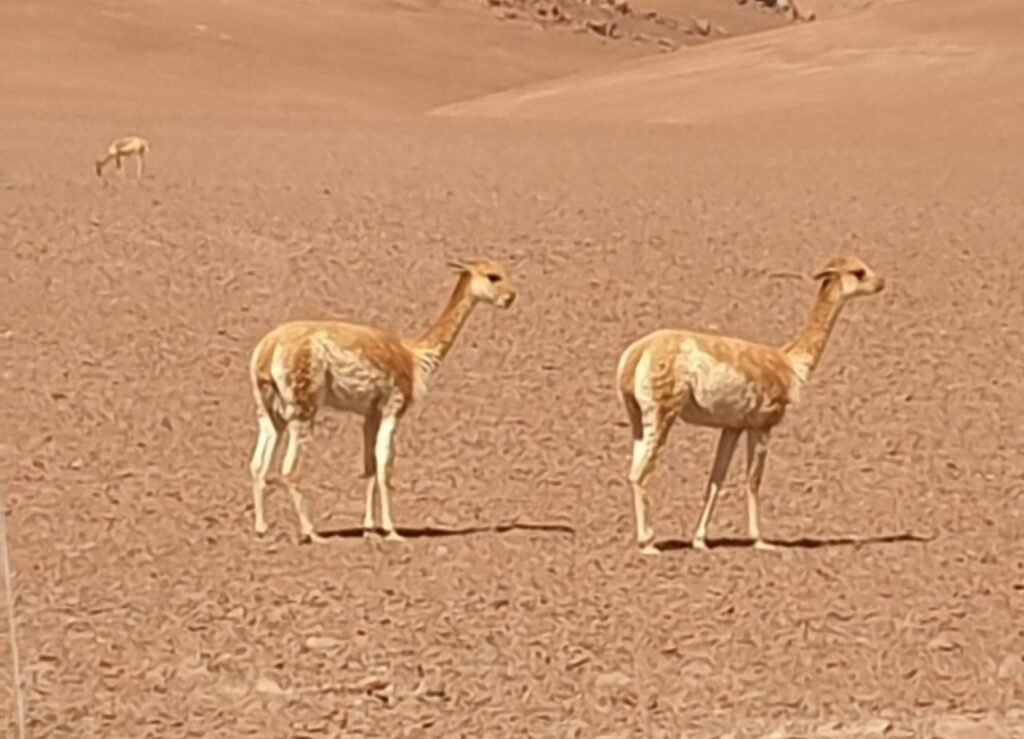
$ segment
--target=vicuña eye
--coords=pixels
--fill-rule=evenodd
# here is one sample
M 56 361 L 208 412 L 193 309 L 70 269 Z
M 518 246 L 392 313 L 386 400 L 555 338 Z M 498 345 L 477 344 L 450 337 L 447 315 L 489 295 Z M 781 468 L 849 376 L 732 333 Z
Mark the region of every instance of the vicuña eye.
M 866 277 L 866 273 L 864 269 L 855 269 L 852 273 L 858 280 L 862 280 Z
M 487 275 L 487 279 L 492 283 L 496 283 L 500 281 L 501 279 L 500 275 L 494 274 L 493 273 Z

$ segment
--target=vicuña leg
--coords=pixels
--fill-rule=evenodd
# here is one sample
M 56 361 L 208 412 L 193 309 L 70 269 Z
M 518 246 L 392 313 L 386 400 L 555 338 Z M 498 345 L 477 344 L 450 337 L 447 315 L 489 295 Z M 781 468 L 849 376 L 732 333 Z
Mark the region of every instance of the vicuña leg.
M 140 152 L 137 156 L 138 160 L 137 169 L 137 176 L 140 180 L 143 176 L 144 170 L 144 153 Z
M 377 487 L 377 469 L 375 448 L 381 419 L 379 413 L 374 412 L 366 417 L 363 428 L 364 438 L 364 477 L 366 478 L 365 507 L 363 526 L 364 537 L 368 537 L 375 533 L 376 528 L 375 517 L 375 498 L 374 494 Z
M 308 540 L 314 542 L 326 541 L 315 532 L 309 516 L 308 505 L 298 488 L 296 479 L 297 475 L 301 447 L 309 438 L 311 429 L 308 422 L 296 419 L 288 423 L 288 442 L 282 466 L 282 475 L 286 483 L 300 523 L 300 541 Z
M 758 497 L 765 466 L 769 436 L 769 432 L 749 430 L 747 434 L 747 491 L 748 513 L 748 531 L 753 543 L 754 548 L 762 550 L 775 550 L 777 547 L 763 540 L 760 529 L 759 501 Z
M 712 468 L 707 486 L 705 502 L 693 539 L 692 545 L 694 549 L 707 550 L 706 540 L 707 528 L 716 502 L 724 481 L 741 432 L 733 429 L 723 429 L 718 440 L 715 459 Z
M 392 520 L 390 506 L 390 481 L 394 452 L 394 440 L 398 419 L 397 415 L 384 415 L 379 426 L 375 445 L 376 467 L 376 480 L 380 498 L 381 510 L 381 523 L 386 539 L 394 541 L 400 541 L 404 538 L 396 531 Z
M 655 410 L 643 417 L 641 436 L 634 439 L 632 462 L 629 477 L 633 493 L 637 543 L 644 555 L 656 555 L 660 553 L 654 543 L 655 533 L 652 527 L 648 524 L 646 510 L 646 484 L 654 469 L 658 454 L 675 419 L 675 415 Z
M 262 414 L 259 419 L 259 433 L 250 466 L 252 477 L 254 512 L 254 529 L 257 534 L 262 535 L 268 530 L 264 512 L 264 501 L 267 476 L 277 448 L 279 437 L 278 432 L 271 418 Z

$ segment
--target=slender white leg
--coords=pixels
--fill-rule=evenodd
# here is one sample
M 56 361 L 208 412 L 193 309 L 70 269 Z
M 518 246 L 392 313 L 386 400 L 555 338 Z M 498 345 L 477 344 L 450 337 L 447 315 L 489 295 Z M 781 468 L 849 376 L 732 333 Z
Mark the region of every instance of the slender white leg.
M 308 505 L 298 488 L 295 478 L 297 472 L 301 446 L 305 443 L 309 435 L 309 425 L 305 422 L 294 420 L 288 425 L 288 443 L 282 466 L 282 475 L 285 480 L 300 523 L 300 540 L 308 540 L 314 542 L 322 542 L 326 540 L 315 532 L 309 516 Z
M 368 538 L 376 533 L 376 523 L 374 518 L 375 492 L 377 487 L 376 476 L 375 474 L 366 480 L 365 495 L 365 501 L 366 513 L 364 514 L 363 529 L 363 534 L 364 538 Z
M 706 537 L 708 525 L 718 496 L 725 478 L 741 432 L 733 429 L 723 429 L 718 440 L 715 458 L 707 486 L 705 502 L 693 539 L 693 549 L 707 550 Z
M 642 555 L 655 556 L 661 553 L 655 545 L 655 532 L 648 523 L 646 509 L 646 484 L 654 470 L 658 455 L 675 420 L 675 414 L 652 407 L 643 413 L 641 439 L 634 438 L 633 458 L 629 476 L 633 494 L 637 542 L 641 548 Z
M 656 430 L 652 427 L 646 427 L 642 439 L 634 441 L 632 461 L 629 478 L 633 494 L 634 510 L 637 542 L 643 554 L 656 555 L 660 553 L 654 544 L 655 533 L 652 527 L 648 524 L 646 510 L 646 483 L 653 469 L 656 455 Z
M 769 436 L 769 432 L 749 430 L 747 434 L 747 491 L 748 513 L 748 531 L 755 549 L 766 551 L 772 551 L 779 548 L 763 540 L 760 528 L 759 502 L 758 498 L 765 466 Z
M 364 435 L 364 475 L 367 479 L 365 494 L 365 506 L 363 526 L 363 537 L 370 537 L 375 533 L 376 525 L 374 512 L 375 502 L 375 493 L 377 486 L 377 469 L 375 448 L 381 419 L 377 412 L 366 416 L 363 429 Z
M 391 515 L 390 504 L 390 479 L 394 453 L 394 440 L 398 419 L 393 415 L 389 415 L 382 418 L 378 431 L 375 448 L 376 462 L 376 478 L 381 504 L 381 523 L 386 538 L 393 541 L 400 541 L 404 539 L 395 529 Z
M 267 476 L 275 454 L 278 442 L 278 433 L 271 419 L 262 414 L 259 419 L 259 434 L 251 460 L 250 467 L 252 475 L 252 482 L 254 509 L 254 529 L 257 534 L 262 535 L 268 530 L 264 510 L 264 500 Z
M 140 180 L 143 177 L 144 169 L 144 154 L 140 152 L 138 156 L 138 162 L 137 175 Z

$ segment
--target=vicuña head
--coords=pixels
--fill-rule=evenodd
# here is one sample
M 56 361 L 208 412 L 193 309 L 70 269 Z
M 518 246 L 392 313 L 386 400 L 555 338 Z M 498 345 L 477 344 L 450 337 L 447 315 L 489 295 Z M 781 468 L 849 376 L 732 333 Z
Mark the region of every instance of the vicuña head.
M 468 294 L 476 302 L 483 302 L 491 304 L 503 309 L 509 308 L 516 299 L 516 291 L 509 281 L 505 268 L 499 263 L 486 259 L 469 261 L 461 260 L 449 260 L 447 264 L 455 272 L 462 275 L 467 282 Z
M 840 256 L 832 259 L 821 269 L 813 275 L 814 280 L 822 281 L 822 289 L 834 285 L 838 286 L 841 296 L 844 301 L 852 298 L 877 294 L 885 288 L 885 279 L 878 275 L 865 263 L 857 257 L 849 256 Z

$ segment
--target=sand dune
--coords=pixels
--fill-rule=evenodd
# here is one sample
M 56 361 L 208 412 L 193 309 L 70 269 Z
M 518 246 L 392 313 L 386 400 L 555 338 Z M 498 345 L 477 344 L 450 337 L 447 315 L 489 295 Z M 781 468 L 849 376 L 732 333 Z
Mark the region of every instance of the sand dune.
M 291 3 L 256 0 L 213 3 L 189 0 L 137 3 L 123 0 L 35 2 L 11 1 L 0 6 L 0 63 L 5 71 L 0 78 L 0 95 L 7 104 L 62 111 L 158 111 L 194 114 L 221 110 L 237 117 L 260 112 L 298 114 L 310 111 L 345 116 L 402 114 L 452 100 L 579 70 L 603 61 L 633 57 L 638 51 L 622 44 L 608 49 L 578 36 L 545 34 L 528 27 L 498 22 L 482 7 L 458 0 L 429 0 L 320 2 L 313 0 Z
M 863 13 L 843 15 L 838 7 L 827 8 L 843 17 L 726 41 L 664 57 L 627 62 L 612 70 L 595 70 L 441 107 L 434 113 L 445 116 L 694 123 L 715 121 L 798 117 L 793 123 L 820 116 L 846 119 L 853 113 L 864 125 L 887 120 L 903 127 L 919 119 L 948 115 L 950 126 L 987 122 L 1000 129 L 1000 117 L 1024 107 L 1024 96 L 1007 94 L 1024 83 L 1024 6 L 1014 0 L 982 0 L 969 6 L 955 0 L 910 1 L 877 4 Z
M 157 0 L 141 3 L 119 0 L 9 0 L 0 5 L 0 96 L 11 110 L 82 111 L 190 115 L 220 112 L 236 117 L 265 113 L 277 116 L 375 117 L 423 112 L 438 105 L 658 52 L 656 37 L 639 44 L 634 36 L 604 40 L 570 23 L 543 30 L 534 15 L 470 0 L 348 0 L 344 2 L 252 0 L 210 3 L 199 0 Z M 779 25 L 780 18 L 712 0 L 649 0 L 651 7 L 667 8 L 685 20 L 665 31 L 674 45 L 687 37 L 685 25 L 695 13 L 712 18 L 717 29 L 726 26 L 733 36 Z M 640 18 L 641 1 L 631 23 L 666 28 Z

